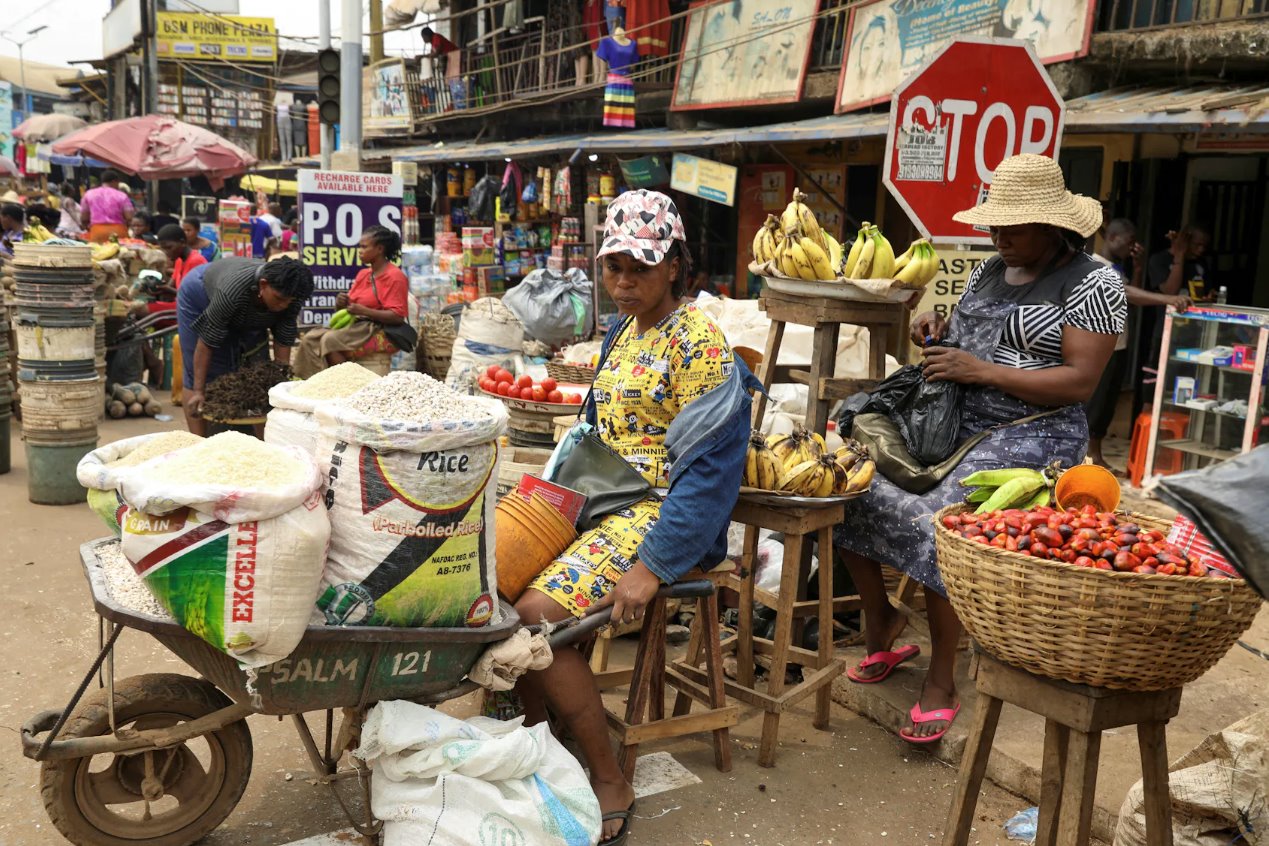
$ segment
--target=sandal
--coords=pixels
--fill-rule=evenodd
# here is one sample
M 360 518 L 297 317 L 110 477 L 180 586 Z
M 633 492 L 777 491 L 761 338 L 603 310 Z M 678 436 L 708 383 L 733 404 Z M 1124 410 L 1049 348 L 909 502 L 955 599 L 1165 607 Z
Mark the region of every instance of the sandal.
M 632 801 L 631 805 L 625 811 L 614 811 L 602 815 L 601 823 L 610 820 L 621 820 L 622 824 L 617 834 L 607 840 L 600 840 L 598 846 L 624 846 L 629 835 L 630 821 L 635 809 L 635 802 Z
M 938 709 L 930 711 L 922 711 L 919 701 L 912 706 L 910 717 L 914 725 L 931 722 L 946 721 L 947 725 L 944 729 L 932 735 L 925 737 L 916 737 L 906 734 L 904 730 L 900 730 L 899 735 L 905 741 L 915 744 L 930 744 L 942 739 L 948 731 L 960 710 L 960 702 L 952 709 Z
M 894 651 L 880 651 L 869 655 L 855 668 L 847 669 L 846 674 L 850 681 L 860 684 L 875 684 L 884 681 L 898 665 L 920 654 L 920 647 L 911 643 Z M 857 670 L 864 670 L 875 665 L 883 665 L 887 668 L 878 676 L 865 677 L 858 675 Z

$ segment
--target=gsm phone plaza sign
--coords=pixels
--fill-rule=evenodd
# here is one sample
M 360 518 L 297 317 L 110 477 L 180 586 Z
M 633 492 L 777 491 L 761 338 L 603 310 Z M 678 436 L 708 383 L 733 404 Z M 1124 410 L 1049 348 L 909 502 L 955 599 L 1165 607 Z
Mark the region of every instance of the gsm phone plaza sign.
M 883 178 L 887 187 L 925 236 L 938 244 L 990 244 L 987 231 L 952 221 L 952 214 L 984 201 L 995 168 L 1003 159 L 1025 152 L 1056 158 L 1061 140 L 1065 105 L 1028 41 L 965 37 L 952 42 L 895 90 L 892 101 Z

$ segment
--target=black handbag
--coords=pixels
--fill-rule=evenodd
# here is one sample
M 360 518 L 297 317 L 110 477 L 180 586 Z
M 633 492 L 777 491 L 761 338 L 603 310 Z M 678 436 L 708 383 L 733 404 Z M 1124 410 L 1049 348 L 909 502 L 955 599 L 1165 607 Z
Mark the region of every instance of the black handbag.
M 591 431 L 580 436 L 572 450 L 556 468 L 551 481 L 585 495 L 587 499 L 577 523 L 578 531 L 586 531 L 599 524 L 605 516 L 646 499 L 652 492 L 651 484 L 623 458 L 602 441 L 597 432 Z M 578 420 L 593 401 L 593 384 L 578 414 Z M 605 364 L 608 355 L 607 351 L 596 366 L 596 379 Z M 629 318 L 618 331 L 609 352 L 628 325 Z M 577 437 L 570 432 L 564 437 Z
M 418 338 L 417 331 L 406 322 L 390 325 L 378 324 L 388 340 L 399 350 L 407 353 L 414 351 Z M 377 284 L 372 270 L 370 274 L 370 278 L 375 296 L 381 308 L 384 306 L 377 290 Z

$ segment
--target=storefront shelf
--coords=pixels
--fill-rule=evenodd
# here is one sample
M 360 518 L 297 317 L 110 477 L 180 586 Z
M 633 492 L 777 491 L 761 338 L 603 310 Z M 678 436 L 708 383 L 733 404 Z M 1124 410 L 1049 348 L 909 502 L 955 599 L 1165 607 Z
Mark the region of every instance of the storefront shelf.
M 1235 457 L 1239 454 L 1238 450 L 1219 448 L 1203 442 L 1191 439 L 1177 439 L 1175 440 L 1160 440 L 1157 444 L 1158 448 L 1168 448 L 1217 460 L 1224 460 Z
M 1173 356 L 1169 357 L 1169 361 L 1181 364 L 1185 364 L 1211 368 L 1226 372 L 1230 372 L 1249 376 L 1254 374 L 1255 370 L 1230 366 L 1220 366 Z
M 1186 405 L 1165 401 L 1163 404 L 1168 407 L 1187 412 L 1211 414 L 1236 420 L 1241 422 L 1245 422 L 1247 418 L 1243 415 L 1238 415 L 1227 412 L 1194 408 Z

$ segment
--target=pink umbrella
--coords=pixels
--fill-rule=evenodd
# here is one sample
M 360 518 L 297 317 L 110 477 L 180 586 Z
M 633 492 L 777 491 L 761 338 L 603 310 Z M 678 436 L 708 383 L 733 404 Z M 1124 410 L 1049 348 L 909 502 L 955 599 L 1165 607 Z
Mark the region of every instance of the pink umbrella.
M 25 120 L 13 130 L 13 136 L 27 141 L 42 142 L 48 142 L 63 137 L 69 133 L 84 128 L 87 124 L 85 120 L 75 116 L 55 113 L 36 115 Z
M 89 126 L 60 139 L 52 145 L 53 152 L 66 155 L 87 155 L 145 179 L 167 179 L 198 175 L 206 177 L 215 189 L 219 189 L 225 178 L 241 174 L 257 163 L 256 157 L 211 131 L 163 115 L 148 115 Z
M 0 155 L 0 176 L 22 176 L 21 172 L 14 161 L 7 157 Z

